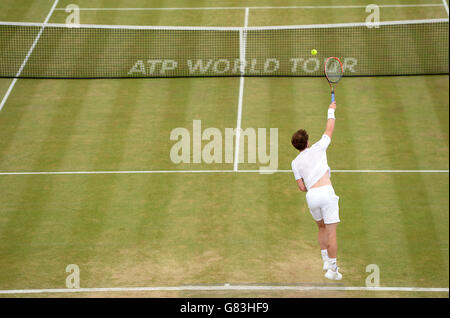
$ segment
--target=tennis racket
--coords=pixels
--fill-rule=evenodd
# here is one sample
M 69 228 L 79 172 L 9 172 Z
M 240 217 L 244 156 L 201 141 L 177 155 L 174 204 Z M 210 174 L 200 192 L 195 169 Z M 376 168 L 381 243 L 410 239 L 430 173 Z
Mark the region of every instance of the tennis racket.
M 331 102 L 335 102 L 335 95 L 334 91 L 337 84 L 341 79 L 343 75 L 343 66 L 341 61 L 336 57 L 329 57 L 326 61 L 324 67 L 324 72 L 330 86 L 331 90 Z

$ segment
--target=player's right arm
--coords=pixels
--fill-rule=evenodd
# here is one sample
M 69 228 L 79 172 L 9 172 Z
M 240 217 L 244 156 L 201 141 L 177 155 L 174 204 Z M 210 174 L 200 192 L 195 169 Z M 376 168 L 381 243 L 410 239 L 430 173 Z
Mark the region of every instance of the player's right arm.
M 335 119 L 334 112 L 336 108 L 336 102 L 334 101 L 329 105 L 328 114 L 328 118 L 326 124 L 326 129 L 324 133 L 326 135 L 331 138 L 334 130 L 335 124 Z
M 297 180 L 296 180 L 299 190 L 303 192 L 307 192 L 307 189 L 302 178 L 301 178 Z

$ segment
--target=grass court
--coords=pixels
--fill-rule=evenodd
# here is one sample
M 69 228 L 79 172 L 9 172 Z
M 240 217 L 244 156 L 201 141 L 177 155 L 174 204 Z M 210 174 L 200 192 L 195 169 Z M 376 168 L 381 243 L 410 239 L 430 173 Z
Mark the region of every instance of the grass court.
M 240 78 L 186 78 L 87 80 L 17 80 L 0 114 L 0 290 L 53 289 L 65 288 L 66 266 L 71 263 L 80 266 L 81 288 L 206 285 L 329 286 L 365 286 L 367 264 L 377 264 L 380 269 L 380 285 L 388 287 L 447 288 L 447 292 L 361 291 L 187 291 L 9 294 L 8 297 L 99 297 L 423 297 L 448 297 L 449 275 L 449 75 L 428 76 L 344 78 L 337 88 L 336 129 L 328 153 L 328 161 L 332 171 L 332 182 L 340 201 L 341 223 L 338 228 L 338 261 L 344 280 L 334 284 L 323 277 L 316 227 L 308 210 L 304 194 L 297 190 L 290 163 L 297 153 L 290 143 L 291 134 L 299 128 L 307 129 L 312 140 L 318 140 L 324 130 L 330 90 L 325 78 L 245 78 L 241 108 L 239 104 Z M 81 24 L 188 26 L 244 26 L 245 8 L 249 7 L 248 26 L 260 26 L 363 22 L 367 14 L 364 7 L 371 1 L 274 1 L 228 1 L 60 0 L 51 17 L 49 23 L 66 23 L 66 5 L 76 4 L 83 8 L 104 8 L 81 11 Z M 174 164 L 170 158 L 170 132 L 179 126 L 192 131 L 193 120 L 202 120 L 202 127 L 235 128 L 240 111 L 242 128 L 278 128 L 278 173 L 258 174 L 259 164 L 241 163 L 233 173 L 233 163 Z M 0 4 L 0 21 L 44 22 L 53 5 L 53 0 L 3 0 Z M 410 7 L 381 7 L 381 21 L 449 18 L 440 0 L 409 0 Z M 4 98 L 13 80 L 0 78 L 0 99 Z M 101 171 L 155 172 L 151 173 L 80 173 Z M 319 6 L 352 5 L 362 7 L 327 9 Z M 393 1 L 381 0 L 377 4 L 393 5 Z M 196 173 L 191 170 L 218 171 Z

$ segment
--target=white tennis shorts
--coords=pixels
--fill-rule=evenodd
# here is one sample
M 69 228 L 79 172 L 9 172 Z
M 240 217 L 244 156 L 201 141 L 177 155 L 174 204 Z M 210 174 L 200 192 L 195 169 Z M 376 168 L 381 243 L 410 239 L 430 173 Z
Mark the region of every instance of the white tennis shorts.
M 309 209 L 315 221 L 325 220 L 324 221 L 325 224 L 331 224 L 340 222 L 339 215 L 339 204 L 338 206 L 339 197 L 335 193 L 333 187 L 330 185 L 326 185 L 308 190 L 306 197 Z

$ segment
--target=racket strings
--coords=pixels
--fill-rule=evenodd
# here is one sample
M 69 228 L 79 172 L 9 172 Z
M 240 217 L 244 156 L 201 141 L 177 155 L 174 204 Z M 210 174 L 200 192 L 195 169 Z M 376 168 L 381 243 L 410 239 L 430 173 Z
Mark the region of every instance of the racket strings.
M 328 60 L 325 66 L 325 72 L 327 77 L 330 82 L 335 83 L 336 83 L 342 78 L 343 74 L 342 66 L 338 60 L 334 59 L 329 59 L 331 60 Z

